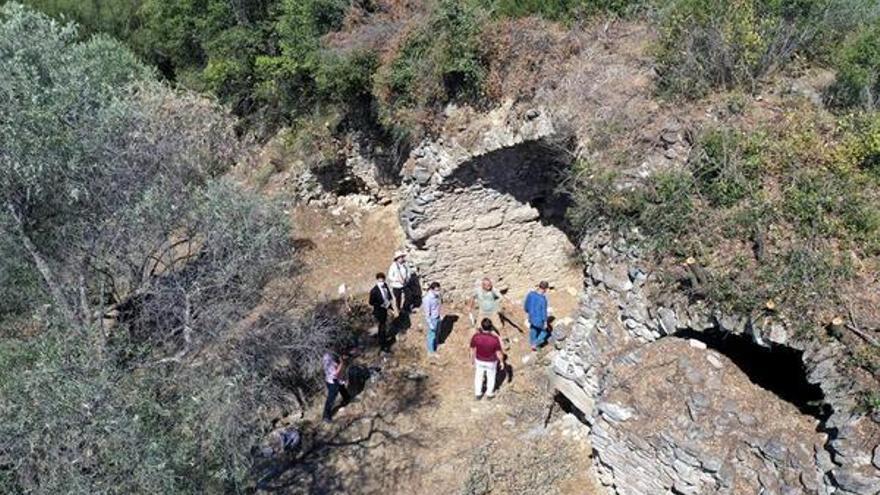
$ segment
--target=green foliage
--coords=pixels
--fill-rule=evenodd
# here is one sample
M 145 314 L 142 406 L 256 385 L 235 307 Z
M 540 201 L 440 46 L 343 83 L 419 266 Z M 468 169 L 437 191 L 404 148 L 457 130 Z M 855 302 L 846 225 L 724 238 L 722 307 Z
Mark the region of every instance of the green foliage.
M 626 230 L 636 223 L 641 210 L 640 198 L 628 191 L 624 191 L 615 186 L 620 177 L 615 172 L 600 169 L 588 161 L 579 160 L 573 164 L 565 188 L 573 197 L 573 203 L 566 213 L 566 219 L 572 226 L 574 230 L 585 235 L 598 225 L 607 224 L 614 231 Z
M 752 91 L 759 78 L 782 67 L 796 54 L 821 57 L 848 32 L 857 28 L 862 22 L 877 15 L 877 7 L 865 0 L 779 0 L 767 1 L 745 0 L 724 0 L 713 2 L 697 0 L 674 0 L 660 9 L 661 36 L 657 49 L 657 61 L 660 74 L 659 88 L 663 93 L 697 97 L 704 95 L 713 88 L 742 87 Z
M 482 8 L 450 0 L 441 0 L 428 23 L 410 34 L 399 51 L 396 58 L 378 79 L 379 93 L 387 95 L 383 98 L 385 123 L 389 127 L 393 127 L 392 122 L 405 127 L 416 126 L 406 117 L 408 113 L 453 100 L 467 101 L 473 103 L 479 102 L 483 96 L 483 84 L 487 71 L 487 62 L 478 37 L 487 14 Z
M 642 210 L 639 219 L 640 230 L 652 238 L 657 246 L 666 246 L 686 232 L 694 228 L 696 208 L 694 200 L 695 185 L 693 177 L 690 173 L 683 171 L 671 171 L 657 174 L 653 177 L 649 187 L 641 192 Z
M 746 197 L 751 196 L 760 185 L 756 183 L 760 167 L 760 157 L 756 149 L 756 143 L 750 143 L 747 138 L 728 130 L 717 130 L 707 133 L 701 140 L 696 152 L 692 154 L 689 162 L 694 174 L 698 190 L 712 205 L 724 207 L 731 206 Z
M 0 93 L 11 97 L 0 109 L 0 295 L 0 317 L 27 318 L 30 331 L 0 334 L 0 434 L 6 439 L 0 452 L 0 493 L 242 493 L 248 489 L 253 461 L 250 452 L 269 424 L 266 411 L 290 407 L 290 396 L 303 397 L 320 383 L 318 360 L 348 329 L 331 313 L 309 307 L 281 288 L 266 289 L 271 281 L 295 271 L 288 221 L 279 206 L 220 178 L 238 155 L 231 124 L 211 103 L 190 94 L 174 91 L 152 80 L 153 74 L 124 47 L 101 36 L 80 42 L 76 30 L 13 3 L 0 9 Z M 43 302 L 54 311 L 35 310 Z M 30 297 L 18 308 L 8 305 Z
M 734 128 L 709 129 L 698 138 L 685 170 L 657 173 L 639 185 L 627 184 L 624 178 L 577 163 L 567 186 L 575 202 L 569 212 L 571 223 L 586 235 L 603 225 L 640 242 L 664 263 L 693 257 L 704 270 L 701 280 L 688 282 L 696 297 L 706 298 L 714 306 L 741 314 L 759 314 L 767 300 L 773 300 L 795 328 L 815 330 L 820 313 L 834 312 L 840 287 L 856 277 L 857 258 L 875 256 L 880 250 L 880 180 L 874 171 L 880 125 L 876 115 L 858 115 L 827 123 L 817 113 L 801 108 L 771 127 L 746 133 Z
M 837 77 L 835 84 L 830 90 L 831 102 L 840 107 L 861 107 L 868 110 L 874 110 L 880 100 L 878 93 L 880 86 L 880 78 L 877 73 L 880 68 L 880 23 L 869 28 L 843 46 L 834 61 Z
M 76 22 L 82 29 L 82 34 L 88 36 L 98 33 L 104 33 L 124 41 L 130 39 L 138 24 L 138 12 L 143 0 L 23 0 L 22 3 L 47 14 L 56 19 Z
M 858 406 L 861 411 L 870 414 L 876 414 L 880 413 L 880 392 L 874 391 L 860 393 L 858 400 Z
M 485 0 L 480 2 L 497 17 L 522 17 L 532 15 L 537 15 L 549 20 L 566 22 L 591 15 L 602 13 L 610 13 L 616 15 L 626 15 L 635 12 L 647 2 L 642 0 L 509 0 Z
M 850 0 L 854 5 L 852 15 L 858 16 L 859 22 L 848 22 L 848 29 L 842 30 L 835 40 L 845 39 L 842 43 L 838 43 L 833 49 L 829 49 L 828 62 L 836 71 L 836 82 L 830 89 L 827 96 L 830 103 L 839 108 L 859 108 L 867 110 L 875 110 L 880 100 L 877 93 L 880 88 L 880 80 L 877 75 L 880 63 L 880 8 L 874 3 L 864 3 L 857 0 Z M 856 33 L 852 33 L 854 26 L 860 28 Z

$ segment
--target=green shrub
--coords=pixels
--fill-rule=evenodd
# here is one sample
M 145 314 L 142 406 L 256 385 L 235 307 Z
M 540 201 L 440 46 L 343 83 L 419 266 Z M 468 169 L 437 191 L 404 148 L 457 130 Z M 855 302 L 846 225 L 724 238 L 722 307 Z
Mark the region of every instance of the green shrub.
M 574 231 L 586 236 L 600 225 L 607 225 L 614 231 L 627 229 L 636 224 L 642 209 L 641 197 L 619 189 L 616 185 L 620 176 L 613 171 L 601 170 L 588 161 L 578 160 L 572 166 L 564 187 L 567 193 L 573 197 L 573 203 L 566 213 L 566 218 Z
M 636 200 L 642 204 L 639 222 L 641 231 L 654 240 L 656 245 L 664 246 L 695 227 L 695 186 L 693 176 L 687 171 L 671 171 L 657 174 L 652 177 L 647 188 L 640 193 L 644 196 Z
M 746 197 L 752 195 L 759 186 L 757 176 L 760 165 L 759 156 L 754 147 L 745 137 L 729 130 L 715 130 L 702 137 L 692 153 L 689 162 L 696 181 L 697 188 L 712 205 L 723 207 L 731 206 Z
M 378 67 L 378 59 L 374 53 L 366 52 L 355 52 L 344 56 L 326 53 L 322 59 L 322 63 L 316 68 L 315 79 L 318 93 L 323 100 L 341 104 L 350 103 L 359 99 L 370 99 L 374 75 Z
M 24 0 L 20 2 L 41 11 L 55 18 L 62 18 L 67 21 L 72 21 L 81 27 L 83 36 L 90 36 L 97 33 L 105 33 L 123 41 L 129 41 L 140 22 L 138 12 L 143 2 L 142 0 Z
M 832 62 L 837 74 L 835 84 L 829 89 L 829 99 L 832 104 L 838 107 L 859 107 L 869 110 L 874 110 L 880 101 L 880 47 L 880 22 L 875 24 L 844 44 Z
M 497 17 L 523 17 L 533 15 L 537 15 L 549 20 L 566 22 L 592 15 L 603 13 L 608 13 L 616 15 L 627 15 L 636 11 L 645 4 L 647 0 L 493 0 L 484 0 L 480 2 Z
M 837 311 L 839 288 L 856 277 L 854 257 L 871 257 L 880 252 L 880 179 L 874 173 L 880 138 L 880 120 L 874 115 L 858 115 L 830 122 L 820 113 L 797 109 L 765 129 L 747 132 L 732 128 L 711 129 L 699 137 L 685 170 L 658 173 L 633 186 L 632 179 L 577 162 L 566 185 L 575 203 L 569 211 L 571 223 L 586 235 L 606 227 L 644 245 L 663 267 L 689 257 L 696 259 L 704 271 L 699 280 L 687 280 L 695 297 L 701 297 L 717 308 L 742 314 L 758 314 L 770 298 L 796 328 L 815 330 L 820 315 Z M 670 284 L 683 283 L 673 271 L 660 278 Z M 641 235 L 631 235 L 635 227 Z
M 483 84 L 487 70 L 487 62 L 478 38 L 485 15 L 483 9 L 451 0 L 442 0 L 428 23 L 411 34 L 379 82 L 386 88 L 386 112 L 393 114 L 398 109 L 423 108 L 453 100 L 476 102 L 483 97 Z
M 842 2 L 835 0 L 720 0 L 711 2 L 700 0 L 674 0 L 659 9 L 660 39 L 657 49 L 657 60 L 660 77 L 658 82 L 661 92 L 692 97 L 704 96 L 710 89 L 741 87 L 752 91 L 759 78 L 782 67 L 798 53 L 817 56 L 828 51 L 828 46 L 838 41 L 843 34 L 854 29 L 869 15 L 876 15 L 876 9 L 866 0 L 849 0 Z

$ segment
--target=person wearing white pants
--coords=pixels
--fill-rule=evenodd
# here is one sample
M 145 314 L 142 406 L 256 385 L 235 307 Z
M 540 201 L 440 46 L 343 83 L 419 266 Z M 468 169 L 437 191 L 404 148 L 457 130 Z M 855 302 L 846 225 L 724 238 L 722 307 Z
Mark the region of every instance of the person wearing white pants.
M 496 372 L 499 366 L 504 369 L 502 346 L 499 338 L 492 333 L 493 327 L 491 319 L 485 318 L 479 323 L 478 332 L 473 335 L 470 343 L 471 355 L 475 368 L 474 391 L 476 400 L 480 400 L 483 395 L 483 381 L 485 376 L 486 384 L 486 396 L 489 400 L 495 396 L 495 390 Z
M 483 394 L 483 382 L 485 376 L 486 382 L 486 394 L 487 398 L 492 398 L 495 394 L 496 371 L 497 371 L 498 362 L 496 361 L 486 362 L 488 361 L 475 360 L 475 370 L 474 388 L 475 396 L 478 400 Z

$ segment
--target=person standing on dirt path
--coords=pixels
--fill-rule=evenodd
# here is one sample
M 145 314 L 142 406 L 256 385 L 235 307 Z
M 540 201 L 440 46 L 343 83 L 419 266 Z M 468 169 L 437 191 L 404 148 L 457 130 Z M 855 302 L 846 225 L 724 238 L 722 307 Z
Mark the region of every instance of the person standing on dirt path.
M 406 253 L 403 251 L 396 251 L 394 255 L 393 261 L 388 270 L 388 282 L 393 292 L 395 307 L 398 314 L 408 313 L 411 308 L 411 298 L 406 292 L 411 282 L 412 274 L 409 266 L 406 262 Z
M 429 358 L 434 358 L 436 355 L 441 318 L 441 305 L 440 284 L 437 282 L 432 282 L 429 287 L 428 293 L 423 302 L 424 310 L 427 326 L 427 350 Z
M 371 290 L 369 296 L 369 303 L 373 309 L 373 315 L 377 322 L 377 340 L 381 351 L 386 352 L 390 351 L 390 340 L 387 334 L 387 322 L 389 309 L 393 307 L 393 296 L 391 291 L 386 282 L 385 274 L 380 272 L 376 274 L 376 283 Z
M 492 281 L 487 277 L 482 279 L 480 287 L 477 288 L 469 304 L 469 311 L 472 325 L 485 319 L 489 319 L 502 344 L 505 349 L 509 349 L 509 340 L 502 335 L 502 331 L 505 318 L 502 312 L 502 305 L 504 300 L 502 294 L 494 288 Z M 473 314 L 475 308 L 479 311 L 475 320 Z
M 524 301 L 524 309 L 528 316 L 530 345 L 533 352 L 545 343 L 549 335 L 547 330 L 548 320 L 548 304 L 546 294 L 549 288 L 549 284 L 545 281 L 541 281 L 535 290 L 530 291 L 527 295 Z
M 484 376 L 486 381 L 485 396 L 490 400 L 495 396 L 496 374 L 499 367 L 504 371 L 504 358 L 500 338 L 492 333 L 493 325 L 491 319 L 485 318 L 480 321 L 477 333 L 472 336 L 470 344 L 472 362 L 475 368 L 474 391 L 476 400 L 480 400 L 483 395 L 483 386 Z
M 323 355 L 322 361 L 326 384 L 328 392 L 323 411 L 323 421 L 329 424 L 332 420 L 332 411 L 337 395 L 342 395 L 342 400 L 341 407 L 345 407 L 351 399 L 346 386 L 347 382 L 345 376 L 346 356 L 329 351 Z

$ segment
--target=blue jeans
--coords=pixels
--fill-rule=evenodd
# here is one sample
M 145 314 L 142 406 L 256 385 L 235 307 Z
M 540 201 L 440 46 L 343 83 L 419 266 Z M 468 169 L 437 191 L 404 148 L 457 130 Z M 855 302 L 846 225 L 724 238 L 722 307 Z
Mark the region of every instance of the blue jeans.
M 323 413 L 323 419 L 329 422 L 332 418 L 332 411 L 337 395 L 341 395 L 343 400 L 342 405 L 344 406 L 350 402 L 351 398 L 345 385 L 336 380 L 332 383 L 326 383 L 328 393 L 325 403 Z
M 544 344 L 548 337 L 548 333 L 546 328 L 538 327 L 534 325 L 530 325 L 529 338 L 530 342 L 530 346 L 535 348 L 540 346 Z
M 437 342 L 438 332 L 440 324 L 440 318 L 429 318 L 427 321 L 428 325 L 427 338 L 427 349 L 429 353 L 434 353 L 437 349 Z

